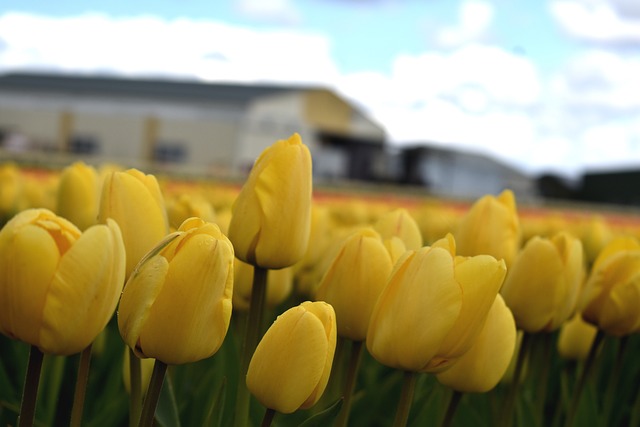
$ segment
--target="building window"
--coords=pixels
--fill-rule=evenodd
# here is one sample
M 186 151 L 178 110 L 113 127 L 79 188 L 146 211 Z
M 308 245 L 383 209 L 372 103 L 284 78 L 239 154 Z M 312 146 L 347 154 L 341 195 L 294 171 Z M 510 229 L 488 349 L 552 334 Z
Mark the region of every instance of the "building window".
M 177 143 L 165 142 L 160 142 L 155 146 L 154 155 L 154 160 L 159 162 L 170 163 L 177 163 L 184 162 L 187 158 L 187 152 L 186 148 L 181 144 Z
M 73 154 L 90 155 L 98 154 L 100 150 L 99 142 L 96 137 L 92 136 L 84 135 L 76 135 L 71 138 L 69 142 L 68 151 Z

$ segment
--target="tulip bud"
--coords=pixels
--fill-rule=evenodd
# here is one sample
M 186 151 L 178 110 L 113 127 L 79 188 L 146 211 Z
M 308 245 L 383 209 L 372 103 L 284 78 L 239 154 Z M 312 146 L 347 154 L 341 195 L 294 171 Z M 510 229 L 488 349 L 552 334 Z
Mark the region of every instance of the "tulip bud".
M 22 212 L 10 220 L 0 232 L 0 332 L 38 347 L 44 353 L 68 355 L 80 352 L 89 345 L 104 328 L 114 313 L 124 282 L 125 257 L 123 241 L 117 223 L 108 219 L 106 225 L 96 225 L 89 228 L 83 233 L 73 224 L 45 209 L 29 209 Z
M 333 306 L 335 311 L 338 330 L 338 335 L 357 341 L 363 341 L 366 337 L 370 316 L 378 297 L 387 283 L 388 277 L 392 269 L 392 262 L 391 257 L 384 245 L 379 234 L 371 228 L 364 228 L 347 238 L 321 281 L 315 299 L 325 301 Z
M 311 156 L 308 149 L 302 142 L 298 133 L 285 140 L 281 140 L 264 150 L 255 163 L 248 178 L 232 208 L 232 216 L 229 228 L 229 237 L 233 244 L 238 258 L 247 263 L 266 269 L 277 269 L 293 265 L 302 258 L 307 248 L 310 230 L 310 215 L 312 184 L 312 171 Z
M 60 180 L 58 185 L 56 210 L 57 214 L 69 220 L 82 230 L 86 229 L 90 226 L 96 224 L 98 219 L 99 198 L 100 198 L 99 192 L 100 184 L 98 180 L 98 174 L 95 168 L 82 162 L 75 162 L 63 170 L 60 176 Z
M 183 223 L 177 232 L 171 235 L 150 251 L 141 261 L 127 281 L 121 299 L 118 314 L 118 326 L 123 339 L 134 351 L 137 356 L 142 358 L 151 357 L 168 364 L 180 364 L 198 361 L 214 354 L 222 344 L 228 328 L 232 309 L 233 273 L 233 247 L 215 224 L 207 223 L 198 218 L 190 218 Z
M 519 329 L 532 333 L 553 331 L 557 329 L 574 314 L 578 298 L 584 279 L 584 263 L 582 247 L 580 240 L 566 233 L 562 232 L 549 239 L 537 237 L 530 239 L 515 260 L 508 274 L 501 292 L 507 304 L 512 311 Z
M 216 217 L 215 212 L 210 202 L 203 197 L 195 194 L 189 194 L 183 193 L 167 200 L 166 206 L 170 225 L 173 229 L 177 229 L 186 219 L 193 217 L 197 217 L 202 219 L 207 222 L 216 222 Z
M 126 278 L 130 275 L 132 270 L 145 254 L 167 235 L 169 231 L 167 216 L 163 199 L 157 180 L 153 175 L 147 175 L 135 169 L 130 169 L 123 172 L 115 171 L 108 174 L 105 179 L 102 190 L 98 221 L 102 223 L 108 218 L 114 219 L 120 227 L 126 249 L 126 257 L 127 261 Z
M 582 360 L 586 360 L 597 333 L 597 328 L 583 320 L 580 314 L 578 314 L 564 324 L 560 330 L 557 346 L 559 355 L 565 359 Z
M 476 201 L 468 212 L 460 220 L 455 234 L 458 251 L 461 255 L 469 256 L 487 254 L 499 259 L 504 259 L 507 267 L 511 265 L 520 247 L 521 233 L 515 198 L 513 192 L 505 189 L 498 197 L 487 195 Z
M 407 251 L 395 264 L 388 283 L 382 292 L 374 308 L 369 325 L 366 344 L 373 357 L 383 364 L 402 370 L 418 372 L 439 372 L 450 366 L 470 348 L 483 327 L 485 319 L 507 272 L 504 263 L 486 255 L 465 258 L 455 256 L 455 240 L 449 235 L 430 246 L 414 251 Z
M 333 308 L 325 302 L 305 302 L 281 314 L 267 331 L 258 345 L 249 365 L 247 376 L 247 386 L 249 390 L 263 406 L 285 414 L 312 407 L 321 397 L 327 384 L 332 365 L 336 343 L 336 320 Z
M 438 382 L 460 392 L 467 392 L 482 393 L 493 389 L 498 383 L 505 373 L 513 356 L 516 342 L 516 328 L 513 316 L 500 295 L 498 294 L 487 316 L 484 326 L 472 346 L 458 361 L 445 371 L 437 375 Z
M 22 187 L 23 185 L 22 178 L 19 167 L 13 163 L 7 163 L 0 166 L 0 225 L 2 225 L 17 213 L 19 200 L 22 192 Z
M 267 308 L 274 308 L 285 300 L 290 294 L 293 288 L 293 269 L 290 267 L 277 270 L 269 270 L 267 273 L 267 282 L 265 302 Z M 236 310 L 245 311 L 249 310 L 253 284 L 254 267 L 241 261 L 236 258 L 234 261 L 234 277 L 233 308 Z
M 394 236 L 399 237 L 404 243 L 407 250 L 417 250 L 421 248 L 423 244 L 421 232 L 416 221 L 405 208 L 399 208 L 385 214 L 377 220 L 374 226 L 375 230 L 380 234 L 383 240 L 387 240 Z
M 618 237 L 604 247 L 594 264 L 584 289 L 581 307 L 584 307 L 582 314 L 583 319 L 609 334 L 619 337 L 640 331 L 640 244 L 637 239 L 630 237 Z

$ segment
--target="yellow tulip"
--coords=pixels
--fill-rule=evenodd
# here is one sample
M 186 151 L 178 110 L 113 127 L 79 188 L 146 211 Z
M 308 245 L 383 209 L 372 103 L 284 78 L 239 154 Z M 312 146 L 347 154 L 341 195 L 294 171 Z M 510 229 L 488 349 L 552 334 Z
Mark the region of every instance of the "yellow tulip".
M 231 221 L 229 227 L 229 237 L 233 244 L 238 258 L 247 263 L 266 269 L 276 269 L 291 266 L 301 259 L 306 251 L 310 232 L 310 219 L 312 184 L 312 168 L 310 151 L 302 142 L 298 133 L 285 140 L 281 140 L 264 150 L 256 161 L 246 182 L 233 205 Z
M 404 243 L 399 237 L 394 236 L 389 239 L 385 239 L 383 242 L 385 247 L 389 253 L 391 257 L 392 265 L 394 265 L 402 256 L 407 250 L 407 249 Z
M 374 226 L 375 230 L 382 236 L 383 240 L 389 239 L 394 236 L 399 237 L 404 243 L 407 250 L 419 250 L 423 245 L 422 234 L 416 221 L 405 208 L 399 208 L 385 214 L 377 220 Z
M 320 399 L 326 387 L 331 369 L 336 345 L 336 320 L 333 308 L 325 302 L 305 302 L 286 311 L 280 315 L 267 331 L 257 347 L 250 362 L 246 379 L 248 389 L 264 407 L 283 413 L 291 413 L 297 410 L 310 408 Z
M 568 321 L 561 327 L 557 345 L 559 355 L 565 359 L 582 360 L 586 360 L 597 333 L 597 328 L 583 320 L 580 314 L 576 314 L 573 318 Z
M 98 179 L 98 174 L 95 168 L 82 162 L 76 162 L 71 165 L 63 169 L 60 175 L 56 201 L 56 213 L 61 216 L 69 220 L 82 230 L 86 229 L 90 226 L 96 224 L 98 220 L 98 212 L 100 196 L 100 183 Z
M 280 304 L 290 295 L 293 288 L 293 269 L 290 267 L 277 270 L 269 270 L 267 273 L 267 284 L 265 302 L 267 308 L 273 308 Z M 245 311 L 249 310 L 253 283 L 254 267 L 241 261 L 236 258 L 234 261 L 234 279 L 233 308 L 241 311 Z
M 17 213 L 19 200 L 22 192 L 23 180 L 20 170 L 16 164 L 12 163 L 8 163 L 0 165 L 0 225 L 2 225 Z
M 581 307 L 584 307 L 582 314 L 583 319 L 607 333 L 618 337 L 640 331 L 640 243 L 637 239 L 630 237 L 618 237 L 603 248 L 592 267 L 590 275 L 585 286 Z
M 519 218 L 517 213 L 515 197 L 512 191 L 506 189 L 498 196 L 487 195 L 476 201 L 470 209 L 459 221 L 455 235 L 458 251 L 461 255 L 470 256 L 485 254 L 491 255 L 497 259 L 504 259 L 508 268 L 510 266 L 519 250 L 521 241 L 521 234 Z
M 173 229 L 177 229 L 185 220 L 191 217 L 198 217 L 208 222 L 216 222 L 216 217 L 215 212 L 210 202 L 203 197 L 196 194 L 191 194 L 183 193 L 167 200 L 166 206 L 170 225 Z
M 614 234 L 606 220 L 606 219 L 600 216 L 592 216 L 583 226 L 582 239 L 586 257 L 589 263 L 593 263 L 602 249 L 612 240 Z
M 136 268 L 128 280 L 123 291 L 118 312 L 118 327 L 124 340 L 139 358 L 153 357 L 167 364 L 180 364 L 198 361 L 214 354 L 222 343 L 227 332 L 232 309 L 233 275 L 233 247 L 215 224 L 205 222 L 198 218 L 190 218 L 183 223 L 177 232 L 169 236 L 149 252 Z
M 130 275 L 133 269 L 143 256 L 167 235 L 169 231 L 167 216 L 162 194 L 157 181 L 153 175 L 147 175 L 135 169 L 131 169 L 122 172 L 118 171 L 110 172 L 105 178 L 102 189 L 98 221 L 103 224 L 108 217 L 114 219 L 120 227 L 125 245 L 127 262 L 126 277 Z
M 457 257 L 454 238 L 450 235 L 430 246 L 414 251 L 407 251 L 395 264 L 388 283 L 382 292 L 373 310 L 367 334 L 366 345 L 372 356 L 384 365 L 408 371 L 423 372 L 438 372 L 446 369 L 469 349 L 482 329 L 486 317 L 502 284 L 506 271 L 504 261 L 498 261 L 487 255 L 471 257 Z
M 472 346 L 458 361 L 445 371 L 437 375 L 438 382 L 460 392 L 484 393 L 494 388 L 505 374 L 514 353 L 516 342 L 516 326 L 512 313 L 498 294 L 488 314 L 483 328 Z
M 561 232 L 550 239 L 538 237 L 530 239 L 515 260 L 508 274 L 501 292 L 507 304 L 512 311 L 519 329 L 530 333 L 555 331 L 574 314 L 585 275 L 583 253 L 581 241 L 567 233 Z
M 378 297 L 386 285 L 392 266 L 391 256 L 385 247 L 379 234 L 371 228 L 364 228 L 349 237 L 344 243 L 321 281 L 316 294 L 316 300 L 325 301 L 333 306 L 337 318 L 338 335 L 356 341 L 363 341 L 366 337 L 370 316 Z
M 123 241 L 117 224 L 109 219 L 105 225 L 94 225 L 83 233 L 72 223 L 46 209 L 30 209 L 21 212 L 8 222 L 0 233 L 0 332 L 38 347 L 44 353 L 68 355 L 80 352 L 90 344 L 104 328 L 114 313 L 124 282 L 125 257 Z

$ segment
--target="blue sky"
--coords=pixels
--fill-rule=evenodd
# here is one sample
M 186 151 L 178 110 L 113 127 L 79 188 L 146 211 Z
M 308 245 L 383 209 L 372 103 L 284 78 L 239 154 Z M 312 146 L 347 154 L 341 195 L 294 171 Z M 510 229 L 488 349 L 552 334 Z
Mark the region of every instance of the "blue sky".
M 569 175 L 597 167 L 640 166 L 640 53 L 640 2 L 636 0 L 213 0 L 67 1 L 4 0 L 0 5 L 0 72 L 29 69 L 53 71 L 93 73 L 109 72 L 129 76 L 165 75 L 216 81 L 299 83 L 327 85 L 359 105 L 385 128 L 395 144 L 427 142 L 486 152 L 529 172 L 555 171 Z

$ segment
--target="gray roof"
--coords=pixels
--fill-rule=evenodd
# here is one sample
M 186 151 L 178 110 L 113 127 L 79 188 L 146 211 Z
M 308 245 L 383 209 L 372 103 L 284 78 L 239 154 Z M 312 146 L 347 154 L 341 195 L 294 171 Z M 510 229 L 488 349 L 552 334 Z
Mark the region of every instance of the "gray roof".
M 296 91 L 313 89 L 307 86 L 295 86 L 256 84 L 211 83 L 197 80 L 181 80 L 166 78 L 128 78 L 112 76 L 94 76 L 35 73 L 12 73 L 8 74 L 0 74 L 0 90 L 4 91 L 27 92 L 37 92 L 86 94 L 90 95 L 103 94 L 114 96 L 156 98 L 161 99 L 220 100 L 239 103 L 248 102 L 256 97 L 289 91 Z

